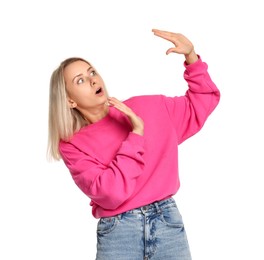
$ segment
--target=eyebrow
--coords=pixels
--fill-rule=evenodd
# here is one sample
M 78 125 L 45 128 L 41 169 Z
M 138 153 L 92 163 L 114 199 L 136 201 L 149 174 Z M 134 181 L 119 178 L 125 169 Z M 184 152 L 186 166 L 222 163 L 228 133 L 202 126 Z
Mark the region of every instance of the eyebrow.
M 81 73 L 77 75 L 72 79 L 73 84 L 76 77 L 77 78 L 84 75 Z M 87 72 L 92 68 L 94 67 L 90 66 L 87 70 Z

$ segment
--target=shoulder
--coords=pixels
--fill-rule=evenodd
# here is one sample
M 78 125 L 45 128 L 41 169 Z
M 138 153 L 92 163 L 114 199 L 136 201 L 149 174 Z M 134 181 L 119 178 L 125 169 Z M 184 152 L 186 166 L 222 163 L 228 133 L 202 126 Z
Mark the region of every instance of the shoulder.
M 61 153 L 65 153 L 75 151 L 73 150 L 78 150 L 80 145 L 82 145 L 84 139 L 89 138 L 88 124 L 87 126 L 84 126 L 74 133 L 70 138 L 66 140 L 62 140 L 62 138 L 59 142 L 59 149 Z
M 162 102 L 164 98 L 164 96 L 160 94 L 156 94 L 158 95 L 148 95 L 134 96 L 124 101 L 124 103 L 130 107 L 143 107 L 151 105 L 155 103 L 156 104 Z
M 136 96 L 132 97 L 125 101 L 124 102 L 127 106 L 131 108 L 135 113 L 143 117 L 151 117 L 154 115 L 166 113 L 165 96 L 160 94 L 158 95 L 150 95 Z

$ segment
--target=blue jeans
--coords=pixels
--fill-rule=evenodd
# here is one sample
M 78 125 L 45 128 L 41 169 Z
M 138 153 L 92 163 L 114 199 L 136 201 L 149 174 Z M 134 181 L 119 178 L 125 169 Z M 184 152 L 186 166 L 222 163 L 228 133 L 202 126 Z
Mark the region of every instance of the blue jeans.
M 191 260 L 191 256 L 182 218 L 180 213 L 173 198 L 168 199 L 157 202 L 135 209 L 126 212 L 113 217 L 101 218 L 98 223 L 97 230 L 97 253 L 96 260 L 181 260 Z

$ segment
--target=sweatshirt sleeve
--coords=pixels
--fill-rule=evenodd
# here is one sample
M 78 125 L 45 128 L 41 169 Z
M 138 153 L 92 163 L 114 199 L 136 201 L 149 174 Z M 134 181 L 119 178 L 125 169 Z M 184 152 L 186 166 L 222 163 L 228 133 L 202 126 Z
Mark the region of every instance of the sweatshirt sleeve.
M 95 158 L 86 154 L 70 143 L 61 142 L 60 147 L 61 156 L 70 171 L 73 178 L 78 187 L 95 203 L 103 208 L 112 210 L 118 207 L 131 196 L 136 185 L 136 181 L 143 171 L 144 165 L 143 155 L 144 153 L 144 139 L 143 137 L 132 132 L 130 132 L 127 138 L 122 143 L 113 160 L 108 165 L 104 165 Z
M 184 62 L 185 69 L 184 74 L 184 78 L 188 85 L 188 89 L 184 96 L 176 97 L 165 97 L 165 102 L 167 109 L 177 133 L 178 137 L 178 142 L 179 144 L 199 131 L 203 126 L 208 117 L 216 107 L 218 105 L 220 98 L 220 93 L 218 89 L 212 80 L 208 72 L 208 65 L 200 59 L 200 55 L 199 58 L 195 63 L 188 65 Z

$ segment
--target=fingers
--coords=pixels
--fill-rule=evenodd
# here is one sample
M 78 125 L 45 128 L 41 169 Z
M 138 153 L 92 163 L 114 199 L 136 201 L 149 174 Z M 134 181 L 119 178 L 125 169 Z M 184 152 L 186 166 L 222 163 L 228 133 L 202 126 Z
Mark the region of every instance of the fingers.
M 166 52 L 167 55 L 173 52 L 177 52 L 177 44 L 176 46 L 177 38 L 176 40 L 177 34 L 171 32 L 159 30 L 157 29 L 153 29 L 152 32 L 154 32 L 154 36 L 155 35 L 162 38 L 167 40 L 171 42 L 175 45 L 175 47 L 169 48 Z
M 116 99 L 116 98 L 111 97 L 107 99 L 109 104 L 110 105 L 114 107 L 126 115 L 127 115 L 131 123 L 132 127 L 132 131 L 137 134 L 142 135 L 144 134 L 144 124 L 143 120 L 139 117 L 127 106 L 123 103 Z
M 130 115 L 132 111 L 131 110 L 131 109 L 124 104 L 124 103 L 113 97 L 109 97 L 108 100 L 108 102 L 109 104 L 122 112 L 127 115 Z
M 159 30 L 157 29 L 152 29 L 152 31 L 154 34 L 155 35 L 164 39 L 171 41 L 173 43 L 174 43 L 175 37 L 177 34 L 171 32 Z
M 193 51 L 194 47 L 191 41 L 189 40 L 183 35 L 179 33 L 175 33 L 156 29 L 152 29 L 152 32 L 157 36 L 167 40 L 173 43 L 174 45 L 174 47 L 168 49 L 166 53 L 167 54 L 169 54 L 173 52 L 175 53 L 182 54 L 186 55 L 191 53 Z
M 177 53 L 177 51 L 178 53 L 177 48 L 170 48 L 166 51 L 166 55 L 167 55 L 173 52 Z
M 152 29 L 152 33 L 153 32 L 156 34 L 170 35 L 174 34 L 174 33 L 167 31 L 156 29 Z
M 113 97 L 109 97 L 108 99 L 108 103 L 112 106 L 113 106 L 118 109 L 121 110 L 123 110 L 125 106 L 122 102 L 117 99 Z

